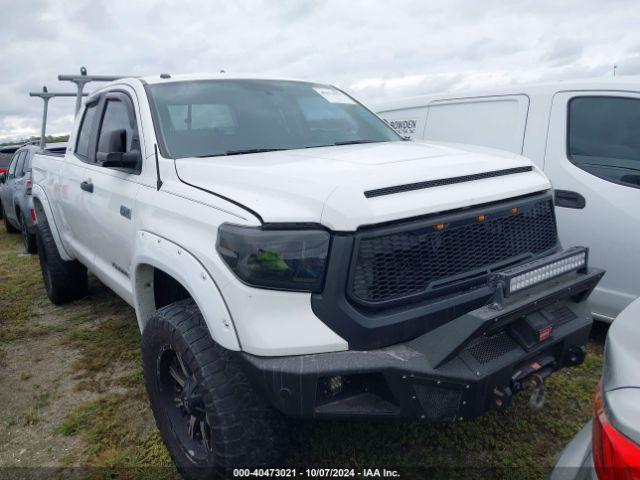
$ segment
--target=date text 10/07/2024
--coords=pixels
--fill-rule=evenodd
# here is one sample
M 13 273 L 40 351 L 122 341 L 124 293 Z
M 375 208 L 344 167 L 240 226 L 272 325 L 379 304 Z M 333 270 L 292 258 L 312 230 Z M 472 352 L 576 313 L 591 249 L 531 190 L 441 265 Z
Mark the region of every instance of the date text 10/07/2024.
M 263 469 L 233 469 L 233 477 L 238 478 L 244 477 L 265 478 L 293 478 L 295 477 L 310 478 L 400 478 L 398 470 L 373 468 L 356 469 L 326 468 L 308 468 L 303 470 L 299 470 L 291 468 L 267 468 Z

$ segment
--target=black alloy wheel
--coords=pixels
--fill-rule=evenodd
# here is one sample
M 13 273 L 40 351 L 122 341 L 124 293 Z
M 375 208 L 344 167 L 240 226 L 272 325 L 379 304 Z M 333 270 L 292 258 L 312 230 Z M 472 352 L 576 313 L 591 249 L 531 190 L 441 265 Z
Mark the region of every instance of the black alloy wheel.
M 212 431 L 209 418 L 205 410 L 202 389 L 195 376 L 182 359 L 181 355 L 167 345 L 161 350 L 157 360 L 156 376 L 160 389 L 160 398 L 175 435 L 179 438 L 185 454 L 193 459 L 195 463 L 200 463 L 208 458 L 212 443 Z

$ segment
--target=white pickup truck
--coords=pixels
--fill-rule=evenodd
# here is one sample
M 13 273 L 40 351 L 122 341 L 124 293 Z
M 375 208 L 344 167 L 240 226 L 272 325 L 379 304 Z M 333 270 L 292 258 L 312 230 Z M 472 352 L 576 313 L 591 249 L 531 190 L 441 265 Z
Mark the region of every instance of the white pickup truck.
M 217 77 L 162 76 L 120 80 L 91 93 L 81 109 L 64 157 L 35 155 L 33 192 L 42 272 L 49 298 L 58 304 L 87 295 L 87 269 L 135 308 L 142 335 L 143 364 L 146 384 L 158 427 L 179 471 L 190 476 L 230 467 L 274 464 L 281 458 L 287 417 L 410 417 L 427 422 L 458 422 L 507 405 L 516 391 L 539 388 L 545 376 L 563 367 L 581 363 L 592 320 L 585 300 L 604 272 L 588 267 L 588 250 L 579 246 L 562 250 L 558 241 L 550 183 L 538 167 L 517 154 L 491 155 L 405 141 L 373 113 L 340 90 L 329 85 L 287 80 Z

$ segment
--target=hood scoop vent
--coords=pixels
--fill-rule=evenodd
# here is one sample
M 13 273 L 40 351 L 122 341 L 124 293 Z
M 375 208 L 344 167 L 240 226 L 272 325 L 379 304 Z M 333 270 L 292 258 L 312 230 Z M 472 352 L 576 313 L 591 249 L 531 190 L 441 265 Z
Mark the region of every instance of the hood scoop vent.
M 364 194 L 366 198 L 370 198 L 423 189 L 466 182 L 495 177 L 528 172 L 533 171 L 531 166 L 520 167 L 505 169 L 494 171 L 448 178 L 421 182 L 406 184 L 365 191 Z

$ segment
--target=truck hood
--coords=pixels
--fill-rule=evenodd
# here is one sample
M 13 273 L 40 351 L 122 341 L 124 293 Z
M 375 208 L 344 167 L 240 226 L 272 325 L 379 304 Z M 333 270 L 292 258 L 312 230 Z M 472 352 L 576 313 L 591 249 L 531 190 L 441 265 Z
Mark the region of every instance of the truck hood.
M 301 222 L 320 223 L 333 230 L 352 231 L 363 225 L 374 224 L 495 201 L 548 189 L 551 183 L 528 159 L 512 154 L 489 154 L 462 150 L 446 146 L 412 142 L 389 142 L 260 153 L 225 157 L 187 158 L 175 160 L 178 176 L 183 182 L 228 198 L 257 213 L 264 222 Z M 532 171 L 369 197 L 364 195 L 367 191 L 484 173 L 530 166 Z

